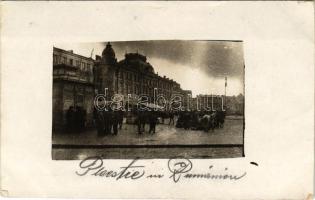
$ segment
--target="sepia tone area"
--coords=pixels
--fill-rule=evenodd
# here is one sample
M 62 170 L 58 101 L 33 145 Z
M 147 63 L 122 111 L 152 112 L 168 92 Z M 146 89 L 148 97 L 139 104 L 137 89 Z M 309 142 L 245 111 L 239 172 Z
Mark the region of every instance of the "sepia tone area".
M 141 41 L 137 42 L 110 42 L 97 44 L 93 46 L 104 46 L 97 55 L 97 48 L 91 50 L 90 57 L 70 50 L 54 47 L 53 52 L 53 121 L 52 144 L 52 158 L 58 160 L 83 159 L 89 156 L 100 156 L 111 159 L 121 159 L 142 158 L 146 159 L 178 157 L 191 158 L 224 158 L 244 156 L 244 64 L 242 50 L 242 42 L 238 41 Z M 186 80 L 182 77 L 190 70 L 203 75 L 190 74 Z M 83 44 L 76 50 L 84 52 L 87 46 Z M 178 47 L 169 49 L 166 44 Z M 195 58 L 200 58 L 197 68 Z M 196 81 L 188 81 L 192 76 Z M 205 58 L 200 57 L 201 51 Z M 117 54 L 114 47 L 118 49 Z M 200 84 L 198 88 L 194 86 Z M 190 48 L 195 49 L 186 51 Z

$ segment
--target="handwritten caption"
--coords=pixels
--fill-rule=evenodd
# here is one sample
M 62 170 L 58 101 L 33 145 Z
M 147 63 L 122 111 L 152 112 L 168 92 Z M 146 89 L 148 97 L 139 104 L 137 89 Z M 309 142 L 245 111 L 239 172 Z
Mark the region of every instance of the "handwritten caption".
M 146 172 L 146 166 L 139 164 L 141 160 L 135 159 L 131 161 L 131 162 L 124 166 L 119 167 L 116 169 L 108 169 L 105 167 L 103 159 L 97 156 L 95 157 L 89 157 L 83 160 L 79 164 L 79 169 L 75 173 L 79 176 L 91 176 L 107 178 L 111 178 L 117 180 L 122 180 L 126 179 L 135 180 L 146 178 L 151 179 L 158 179 L 167 178 L 171 179 L 176 183 L 183 179 L 206 179 L 217 180 L 236 181 L 241 179 L 246 176 L 246 172 L 242 172 L 238 174 L 234 174 L 229 172 L 226 166 L 223 170 L 215 170 L 214 165 L 209 165 L 206 169 L 201 172 L 195 172 L 193 169 L 193 162 L 188 159 L 169 159 L 167 163 L 167 169 L 168 169 L 166 173 L 154 174 Z

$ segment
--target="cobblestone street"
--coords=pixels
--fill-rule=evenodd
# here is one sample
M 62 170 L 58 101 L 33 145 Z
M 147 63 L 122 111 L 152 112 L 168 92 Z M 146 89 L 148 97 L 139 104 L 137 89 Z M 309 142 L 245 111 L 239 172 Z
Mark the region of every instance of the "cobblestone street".
M 243 119 L 237 118 L 227 118 L 223 128 L 217 129 L 208 132 L 193 130 L 186 130 L 170 125 L 169 127 L 167 119 L 164 124 L 158 124 L 157 129 L 155 134 L 148 134 L 149 127 L 146 125 L 144 134 L 139 135 L 137 132 L 137 126 L 128 124 L 123 124 L 123 128 L 119 131 L 118 135 L 108 135 L 101 138 L 97 137 L 96 129 L 76 134 L 60 134 L 62 133 L 53 134 L 53 155 L 54 159 L 81 159 L 87 156 L 101 155 L 105 158 L 132 158 L 136 157 L 145 158 L 159 158 L 178 157 L 201 158 L 212 157 L 210 158 L 221 157 L 237 157 L 242 156 L 243 146 Z

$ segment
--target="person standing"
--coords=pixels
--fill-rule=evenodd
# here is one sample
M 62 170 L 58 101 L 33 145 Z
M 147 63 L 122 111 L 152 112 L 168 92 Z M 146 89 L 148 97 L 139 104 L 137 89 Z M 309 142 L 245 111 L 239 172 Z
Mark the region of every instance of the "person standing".
M 174 119 L 174 114 L 175 113 L 171 112 L 169 114 L 169 125 L 174 125 L 175 124 Z
M 86 110 L 79 106 L 77 108 L 77 119 L 78 117 L 77 122 L 78 130 L 79 132 L 83 131 L 85 127 L 86 117 Z
M 119 111 L 112 111 L 112 120 L 113 134 L 116 135 L 118 134 L 118 130 L 119 118 Z
M 66 128 L 68 132 L 73 132 L 74 115 L 74 107 L 72 106 L 71 105 L 67 111 L 66 116 Z
M 120 131 L 122 128 L 123 120 L 124 116 L 124 112 L 121 110 L 117 111 L 118 113 L 118 124 Z
M 95 121 L 96 121 L 97 132 L 97 136 L 99 137 L 104 136 L 104 115 L 102 111 L 96 111 L 96 117 Z
M 78 106 L 75 106 L 74 109 L 73 121 L 72 124 L 73 128 L 72 128 L 74 132 L 78 133 L 80 129 L 80 124 L 79 126 L 80 122 L 79 110 Z
M 153 134 L 155 134 L 157 121 L 157 113 L 156 115 L 155 111 L 151 111 L 149 115 L 149 128 L 150 126 L 149 131 L 149 135 L 152 131 Z
M 136 111 L 136 120 L 135 121 L 137 126 L 138 134 L 141 134 L 141 130 L 140 115 L 140 111 Z
M 186 130 L 190 128 L 190 113 L 187 111 L 185 111 L 184 114 L 184 121 L 183 119 L 184 123 L 183 126 L 184 124 L 184 129 Z
M 146 119 L 145 115 L 145 111 L 140 111 L 140 109 L 137 113 L 137 120 L 138 134 L 142 134 L 144 132 L 145 128 L 145 123 Z
M 111 113 L 112 111 L 108 109 L 106 111 L 106 108 L 103 112 L 104 118 L 104 134 L 107 135 L 111 134 L 112 122 L 112 113 Z

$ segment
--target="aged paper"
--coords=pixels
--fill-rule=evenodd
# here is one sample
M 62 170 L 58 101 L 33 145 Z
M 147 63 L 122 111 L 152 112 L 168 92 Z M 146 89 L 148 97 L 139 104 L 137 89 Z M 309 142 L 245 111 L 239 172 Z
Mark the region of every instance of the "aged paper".
M 1 2 L 1 190 L 1 195 L 15 197 L 113 198 L 227 199 L 304 199 L 313 193 L 314 155 L 314 24 L 312 2 L 128 2 Z M 95 104 L 105 107 L 112 104 L 113 99 L 94 99 L 103 92 L 116 93 L 129 100 L 123 107 L 139 105 L 146 112 L 130 109 L 119 115 L 114 111 L 118 106 L 111 107 L 110 113 L 95 109 Z M 164 95 L 168 106 L 174 94 L 184 96 L 183 110 L 164 110 L 162 104 L 153 101 L 132 103 L 142 93 L 154 98 L 154 91 Z M 192 100 L 207 99 L 211 102 L 203 111 L 191 106 L 190 95 Z

